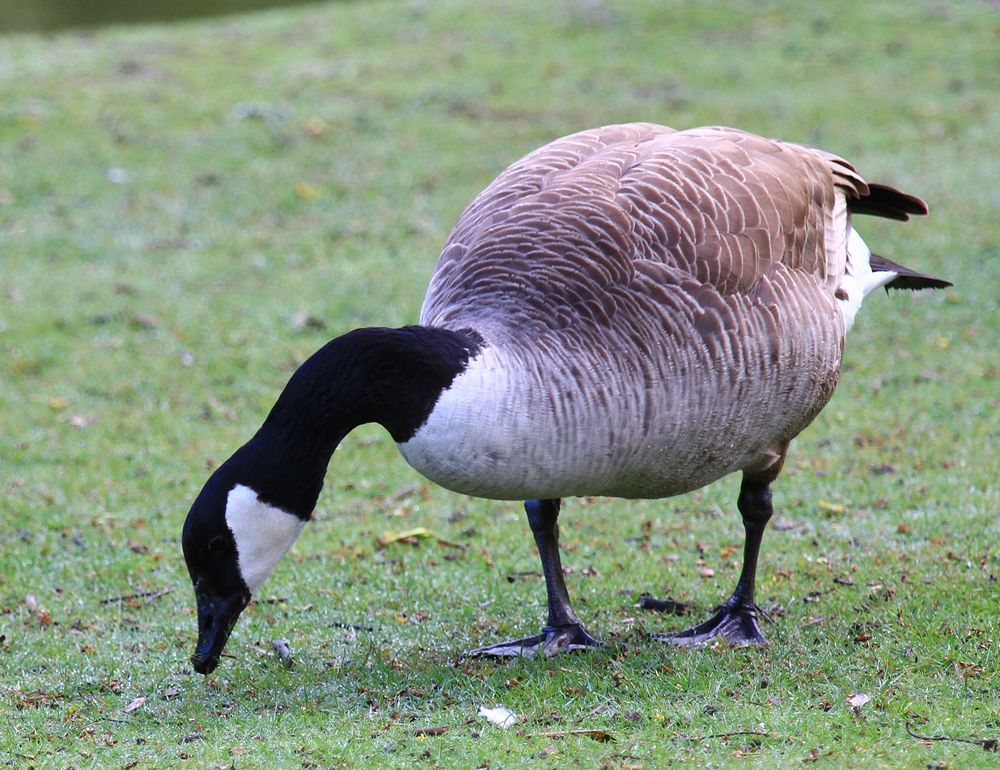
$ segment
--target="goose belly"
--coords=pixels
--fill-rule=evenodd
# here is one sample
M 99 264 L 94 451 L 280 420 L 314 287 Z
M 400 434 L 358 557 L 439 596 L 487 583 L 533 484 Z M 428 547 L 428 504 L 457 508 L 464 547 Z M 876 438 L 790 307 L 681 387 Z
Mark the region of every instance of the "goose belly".
M 494 499 L 556 498 L 589 495 L 634 498 L 662 498 L 696 489 L 734 471 L 755 465 L 775 447 L 789 440 L 810 422 L 832 393 L 839 359 L 826 367 L 830 371 L 803 374 L 803 383 L 781 388 L 734 378 L 727 371 L 677 372 L 665 376 L 655 361 L 578 362 L 564 369 L 543 362 L 552 358 L 538 357 L 537 364 L 500 355 L 494 348 L 486 348 L 440 397 L 427 420 L 399 450 L 418 472 L 441 486 L 465 494 Z M 804 387 L 813 393 L 790 392 Z

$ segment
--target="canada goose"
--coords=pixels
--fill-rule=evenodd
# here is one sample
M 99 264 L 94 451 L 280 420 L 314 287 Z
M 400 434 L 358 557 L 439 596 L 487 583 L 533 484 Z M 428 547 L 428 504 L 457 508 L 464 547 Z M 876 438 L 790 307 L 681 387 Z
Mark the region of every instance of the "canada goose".
M 779 474 L 789 443 L 829 401 L 838 379 L 845 338 L 865 295 L 877 287 L 919 289 L 951 285 L 871 254 L 850 223 L 853 212 L 904 220 L 927 211 L 925 203 L 888 186 L 866 183 L 847 161 L 826 152 L 717 126 L 678 132 L 650 123 L 596 128 L 556 140 L 510 166 L 469 205 L 448 239 L 429 284 L 418 327 L 358 329 L 328 342 L 294 373 L 258 432 L 213 473 L 190 509 L 183 531 L 183 549 L 196 596 L 200 632 L 193 665 L 202 674 L 214 670 L 237 617 L 312 516 L 333 451 L 348 432 L 362 423 L 381 423 L 414 469 L 447 489 L 491 499 L 523 501 L 545 576 L 549 621 L 540 634 L 474 651 L 486 655 L 528 655 L 597 645 L 571 608 L 559 560 L 557 520 L 562 497 L 660 498 L 691 491 L 737 470 L 744 473 L 737 503 L 746 531 L 743 569 L 733 595 L 706 621 L 668 638 L 679 644 L 699 644 L 720 636 L 734 644 L 763 643 L 754 596 L 755 569 L 763 531 L 772 514 L 770 485 Z

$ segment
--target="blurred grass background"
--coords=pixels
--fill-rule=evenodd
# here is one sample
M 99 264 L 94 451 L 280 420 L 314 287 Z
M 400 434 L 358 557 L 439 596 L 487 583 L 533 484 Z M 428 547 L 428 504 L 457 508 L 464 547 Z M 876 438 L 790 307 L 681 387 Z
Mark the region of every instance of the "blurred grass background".
M 322 4 L 193 22 L 0 36 L 0 526 L 0 756 L 13 767 L 238 766 L 657 767 L 669 764 L 990 767 L 997 756 L 972 743 L 915 740 L 906 731 L 979 740 L 1000 734 L 997 441 L 1000 434 L 997 183 L 1000 173 L 1000 18 L 992 3 L 630 2 L 477 3 L 447 1 Z M 591 630 L 612 644 L 597 654 L 509 664 L 455 663 L 461 650 L 537 627 L 544 615 L 541 581 L 531 540 L 519 506 L 464 498 L 421 483 L 379 429 L 360 429 L 337 451 L 315 521 L 242 620 L 218 673 L 207 682 L 188 671 L 196 620 L 179 546 L 180 523 L 209 470 L 253 432 L 292 369 L 325 340 L 356 326 L 413 323 L 439 248 L 465 204 L 507 164 L 553 137 L 595 125 L 632 119 L 685 127 L 718 122 L 843 153 L 867 176 L 925 197 L 933 214 L 905 225 L 869 220 L 858 225 L 874 251 L 956 282 L 946 293 L 870 297 L 849 340 L 844 376 L 833 402 L 795 444 L 776 491 L 777 523 L 765 538 L 758 597 L 776 616 L 766 651 L 680 651 L 646 642 L 645 632 L 679 628 L 690 619 L 650 617 L 633 606 L 640 591 L 691 601 L 702 615 L 735 583 L 742 539 L 734 478 L 670 501 L 568 501 L 562 525 L 571 594 Z M 426 541 L 378 548 L 377 537 L 418 525 L 467 546 L 461 551 Z M 476 707 L 499 702 L 522 715 L 520 726 L 503 733 L 476 716 Z M 291 670 L 277 664 L 269 642 L 288 637 L 297 659 Z M 581 728 L 606 729 L 614 741 L 542 735 Z M 855 711 L 846 699 L 860 692 L 872 700 Z M 444 736 L 415 735 L 424 726 L 448 727 Z

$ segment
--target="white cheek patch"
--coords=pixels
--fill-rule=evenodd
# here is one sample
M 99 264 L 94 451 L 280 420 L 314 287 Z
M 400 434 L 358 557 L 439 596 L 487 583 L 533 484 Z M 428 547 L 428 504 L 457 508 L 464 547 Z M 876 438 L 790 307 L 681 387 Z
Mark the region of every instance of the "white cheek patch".
M 270 574 L 281 557 L 287 552 L 301 532 L 306 522 L 294 515 L 259 500 L 256 492 L 247 486 L 237 485 L 228 494 L 226 509 L 226 521 L 233 534 L 237 549 L 239 567 L 243 578 L 252 593 L 256 592 Z

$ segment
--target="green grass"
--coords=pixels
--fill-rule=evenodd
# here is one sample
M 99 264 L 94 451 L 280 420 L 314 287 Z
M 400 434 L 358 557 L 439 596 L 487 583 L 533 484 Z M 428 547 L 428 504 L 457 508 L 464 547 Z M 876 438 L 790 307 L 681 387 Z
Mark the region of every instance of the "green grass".
M 997 756 L 967 742 L 915 740 L 906 731 L 974 740 L 1000 737 L 997 443 L 1000 439 L 997 191 L 1000 71 L 996 66 L 997 15 L 988 3 L 878 2 L 863 3 L 575 2 L 442 2 L 334 4 L 195 23 L 0 39 L 0 635 L 0 764 L 16 767 L 661 767 L 665 766 L 996 767 Z M 584 127 L 627 120 L 734 125 L 844 153 L 867 175 L 927 197 L 933 216 L 904 225 L 865 220 L 863 233 L 877 251 L 956 282 L 947 293 L 871 297 L 850 337 L 843 379 L 833 402 L 798 440 L 775 490 L 779 524 L 766 535 L 758 596 L 775 615 L 767 650 L 678 650 L 647 641 L 646 633 L 679 628 L 687 619 L 655 617 L 633 606 L 641 591 L 691 601 L 702 615 L 736 582 L 741 536 L 734 477 L 668 502 L 568 501 L 562 529 L 575 606 L 609 648 L 589 655 L 499 664 L 458 661 L 461 650 L 538 627 L 543 615 L 541 581 L 504 576 L 538 568 L 519 506 L 464 498 L 421 483 L 380 430 L 360 429 L 338 451 L 314 522 L 241 621 L 219 670 L 208 680 L 189 672 L 196 618 L 178 539 L 183 516 L 209 471 L 252 433 L 294 366 L 329 338 L 359 325 L 414 322 L 437 252 L 464 205 L 507 163 L 550 138 Z M 467 546 L 462 551 L 428 541 L 377 548 L 381 534 L 419 526 Z M 501 732 L 475 713 L 500 703 L 522 715 L 518 726 Z M 295 664 L 287 669 L 271 654 L 271 640 L 288 638 Z M 586 728 L 606 730 L 615 740 L 541 734 Z M 856 692 L 872 699 L 855 713 L 846 700 Z M 420 727 L 448 727 L 444 735 L 418 736 Z M 698 558 L 716 572 L 701 579 Z

